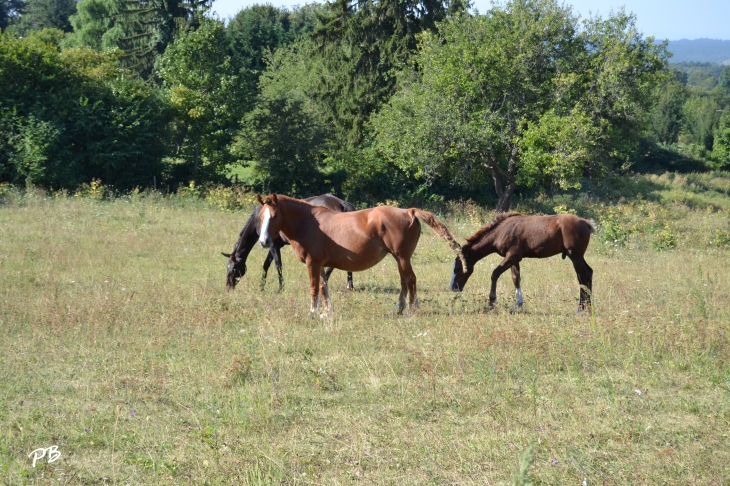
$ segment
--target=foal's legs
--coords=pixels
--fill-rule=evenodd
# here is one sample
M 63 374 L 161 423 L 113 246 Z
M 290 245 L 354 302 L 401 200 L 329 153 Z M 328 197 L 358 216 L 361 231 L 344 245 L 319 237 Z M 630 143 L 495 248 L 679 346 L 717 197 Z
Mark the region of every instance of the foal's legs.
M 399 314 L 402 313 L 405 308 L 405 299 L 407 294 L 410 294 L 409 299 L 409 309 L 413 311 L 418 308 L 418 302 L 416 298 L 416 276 L 413 270 L 409 259 L 402 257 L 396 257 L 396 258 L 401 279 L 401 291 L 396 309 Z
M 581 310 L 591 308 L 592 279 L 593 271 L 582 256 L 570 256 L 577 275 L 580 287 L 579 309 Z
M 496 293 L 497 282 L 499 277 L 507 270 L 514 265 L 519 263 L 517 260 L 517 262 L 508 254 L 501 263 L 496 267 L 492 273 L 491 280 L 491 287 L 489 299 L 490 301 L 490 307 L 493 307 L 497 300 Z
M 521 284 L 520 267 L 518 262 L 511 267 L 512 278 L 514 285 L 516 289 L 516 304 L 513 310 L 520 309 L 523 305 L 524 301 L 521 289 Z

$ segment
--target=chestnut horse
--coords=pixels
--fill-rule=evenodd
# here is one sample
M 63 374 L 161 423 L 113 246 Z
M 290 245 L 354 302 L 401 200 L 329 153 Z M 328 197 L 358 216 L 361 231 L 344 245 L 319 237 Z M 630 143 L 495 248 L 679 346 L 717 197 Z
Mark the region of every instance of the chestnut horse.
M 281 233 L 289 240 L 297 256 L 307 267 L 310 281 L 311 311 L 318 311 L 320 289 L 325 300 L 326 312 L 333 309 L 323 271 L 325 266 L 351 271 L 361 271 L 371 268 L 389 254 L 396 259 L 401 280 L 401 290 L 396 309 L 399 314 L 405 309 L 405 298 L 409 293 L 409 309 L 417 309 L 416 290 L 416 278 L 410 260 L 416 248 L 421 232 L 420 219 L 426 223 L 454 249 L 458 251 L 459 246 L 444 225 L 434 218 L 433 214 L 416 208 L 406 209 L 384 206 L 352 212 L 340 213 L 281 195 L 272 194 L 264 199 L 257 195 L 262 206 L 260 213 L 261 224 L 259 241 L 266 249 L 272 246 L 274 238 Z
M 226 286 L 228 290 L 233 290 L 238 282 L 245 274 L 247 269 L 246 264 L 247 257 L 259 238 L 258 228 L 261 226 L 259 218 L 260 208 L 256 207 L 250 217 L 239 234 L 239 238 L 231 254 L 221 253 L 228 258 Z M 273 242 L 263 266 L 263 274 L 261 280 L 261 288 L 263 289 L 272 260 L 275 262 L 279 280 L 279 292 L 283 289 L 284 281 L 282 271 L 280 248 L 290 243 L 285 238 L 277 237 Z M 353 205 L 330 194 L 325 194 L 304 199 L 312 204 L 325 207 L 338 212 L 350 212 L 355 210 Z M 352 272 L 347 272 L 347 290 L 354 289 L 352 277 Z M 326 276 L 327 280 L 332 272 L 333 268 L 327 268 Z
M 591 234 L 595 232 L 595 223 L 570 214 L 563 214 L 547 216 L 529 216 L 513 212 L 498 214 L 491 223 L 484 226 L 468 239 L 462 250 L 466 263 L 466 270 L 455 260 L 451 284 L 451 289 L 458 292 L 463 290 L 478 261 L 495 252 L 502 256 L 503 260 L 492 273 L 491 279 L 490 304 L 493 308 L 496 301 L 496 289 L 497 281 L 501 274 L 511 268 L 513 282 L 516 289 L 516 308 L 520 308 L 524 302 L 520 285 L 520 261 L 524 258 L 547 258 L 561 253 L 564 260 L 566 256 L 571 259 L 580 285 L 580 309 L 590 308 L 591 302 L 592 280 L 593 271 L 584 258 Z

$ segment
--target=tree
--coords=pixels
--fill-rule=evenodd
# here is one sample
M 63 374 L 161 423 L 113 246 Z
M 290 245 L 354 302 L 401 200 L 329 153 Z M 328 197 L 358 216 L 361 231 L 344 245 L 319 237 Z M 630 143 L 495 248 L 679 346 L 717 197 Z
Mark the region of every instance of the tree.
M 730 94 L 730 66 L 726 66 L 721 73 L 718 80 L 718 84 L 724 89 L 727 94 Z
M 4 87 L 0 92 L 0 177 L 3 181 L 32 184 L 52 188 L 73 188 L 94 178 L 122 189 L 151 184 L 153 176 L 161 174 L 161 163 L 167 111 L 164 101 L 155 96 L 153 91 L 141 81 L 133 79 L 118 67 L 119 51 L 100 53 L 87 48 L 73 48 L 60 52 L 55 44 L 42 41 L 43 34 L 20 39 L 0 34 L 0 85 Z
M 199 170 L 205 161 L 208 177 L 223 169 L 223 165 L 230 161 L 227 149 L 240 119 L 248 105 L 249 87 L 241 81 L 228 54 L 223 22 L 204 18 L 198 30 L 185 32 L 168 48 L 160 59 L 156 74 L 162 81 L 163 88 L 170 103 L 177 110 L 173 126 L 178 157 L 184 160 L 188 169 L 188 177 L 200 177 Z
M 686 88 L 678 82 L 671 80 L 660 86 L 656 104 L 649 115 L 649 133 L 652 138 L 657 141 L 666 144 L 671 144 L 676 143 L 683 125 L 683 107 L 689 95 Z
M 18 21 L 25 6 L 26 5 L 24 0 L 0 0 L 0 32 L 5 31 L 9 25 Z
M 213 0 L 119 0 L 121 4 L 116 22 L 120 24 L 124 35 L 117 38 L 117 44 L 124 52 L 122 59 L 122 65 L 136 71 L 146 80 L 152 72 L 157 58 L 162 54 L 178 32 L 184 32 L 190 29 L 196 29 L 200 24 L 203 15 L 209 8 Z
M 76 0 L 26 0 L 22 6 L 22 14 L 19 19 L 12 28 L 13 32 L 20 36 L 27 36 L 30 32 L 48 28 L 53 28 L 61 30 L 64 32 L 72 32 L 72 27 L 69 18 L 76 13 Z
M 491 179 L 498 199 L 497 211 L 509 210 L 516 186 L 538 184 L 577 187 L 583 174 L 604 174 L 613 164 L 623 162 L 635 144 L 646 112 L 651 105 L 653 88 L 663 81 L 667 46 L 654 44 L 652 38 L 643 39 L 634 26 L 635 18 L 621 11 L 606 19 L 594 18 L 584 21 L 582 30 L 569 8 L 553 0 L 514 0 L 501 7 L 493 7 L 486 15 L 462 16 L 441 23 L 439 32 L 420 35 L 421 48 L 412 66 L 400 75 L 398 92 L 372 120 L 375 148 L 384 157 L 428 183 L 446 176 L 456 185 L 478 188 Z
M 180 0 L 82 0 L 78 6 L 78 13 L 69 19 L 75 31 L 63 43 L 63 47 L 75 47 L 86 46 L 99 50 L 118 48 L 124 52 L 120 61 L 123 67 L 130 69 L 144 79 L 148 79 L 154 70 L 155 62 L 178 33 L 197 28 L 204 12 L 208 9 L 212 0 L 192 0 L 188 2 Z

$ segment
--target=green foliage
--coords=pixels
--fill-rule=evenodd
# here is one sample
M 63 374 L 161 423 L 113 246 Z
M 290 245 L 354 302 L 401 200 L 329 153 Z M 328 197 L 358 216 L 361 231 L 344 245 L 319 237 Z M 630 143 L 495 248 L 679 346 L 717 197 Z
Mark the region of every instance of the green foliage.
M 681 141 L 686 144 L 694 144 L 708 151 L 712 150 L 714 141 L 714 132 L 720 118 L 720 107 L 714 98 L 707 96 L 697 95 L 689 98 L 683 108 L 683 116 L 685 121 Z
M 0 0 L 0 32 L 5 31 L 8 27 L 10 25 L 19 21 L 22 12 L 26 5 L 25 0 Z
M 717 164 L 717 169 L 721 169 L 730 168 L 730 109 L 725 109 L 722 114 L 714 134 L 712 155 Z
M 119 0 L 82 0 L 77 5 L 77 13 L 69 18 L 73 28 L 73 33 L 69 34 L 62 43 L 62 47 L 89 47 L 96 50 L 109 50 L 117 47 L 117 40 L 124 35 L 121 25 L 118 25 L 115 19 L 119 14 L 121 6 Z
M 441 24 L 439 34 L 423 33 L 413 69 L 401 74 L 398 92 L 372 120 L 377 149 L 383 156 L 417 177 L 432 181 L 446 175 L 458 186 L 482 185 L 491 178 L 499 200 L 497 210 L 508 210 L 518 183 L 576 187 L 584 172 L 601 175 L 626 158 L 636 144 L 644 113 L 650 107 L 653 88 L 662 81 L 665 55 L 664 45 L 655 45 L 652 39 L 643 39 L 634 26 L 634 17 L 620 12 L 604 20 L 598 17 L 584 22 L 582 32 L 569 8 L 548 0 L 510 2 L 492 9 L 485 15 L 456 17 Z
M 186 32 L 170 45 L 160 59 L 156 74 L 162 81 L 165 95 L 176 113 L 173 122 L 173 139 L 177 149 L 176 157 L 185 161 L 185 178 L 196 177 L 209 180 L 222 171 L 225 164 L 231 161 L 226 148 L 232 139 L 238 121 L 247 105 L 250 95 L 248 87 L 238 76 L 228 53 L 223 23 L 205 18 L 198 30 Z M 205 168 L 204 174 L 198 174 L 200 168 Z
M 649 128 L 648 133 L 650 137 L 659 142 L 666 144 L 677 143 L 680 131 L 683 125 L 683 107 L 689 95 L 685 87 L 677 81 L 670 80 L 658 88 L 657 102 L 649 115 Z
M 102 54 L 86 49 L 69 49 L 60 53 L 54 45 L 43 42 L 35 36 L 20 40 L 3 34 L 0 38 L 0 83 L 4 88 L 0 94 L 0 175 L 2 180 L 56 188 L 61 187 L 72 188 L 95 177 L 120 189 L 147 184 L 160 169 L 159 164 L 164 146 L 161 142 L 165 132 L 165 118 L 167 111 L 163 102 L 144 84 L 133 80 L 117 67 L 119 51 Z
M 22 7 L 22 13 L 9 30 L 18 36 L 23 37 L 28 36 L 31 32 L 49 28 L 58 29 L 64 32 L 72 32 L 72 27 L 69 18 L 76 13 L 76 0 L 26 0 Z
M 727 94 L 730 94 L 730 66 L 726 66 L 721 73 L 718 80 L 718 84 L 722 87 Z
M 266 54 L 291 43 L 304 34 L 313 31 L 315 22 L 314 13 L 316 7 L 308 6 L 298 8 L 291 12 L 268 5 L 252 5 L 240 11 L 228 23 L 226 27 L 226 36 L 236 64 L 252 71 L 261 72 L 266 68 L 265 60 Z
M 652 242 L 652 246 L 655 250 L 660 251 L 664 251 L 674 249 L 677 247 L 677 236 L 672 230 L 671 226 L 667 222 L 661 230 L 656 233 Z

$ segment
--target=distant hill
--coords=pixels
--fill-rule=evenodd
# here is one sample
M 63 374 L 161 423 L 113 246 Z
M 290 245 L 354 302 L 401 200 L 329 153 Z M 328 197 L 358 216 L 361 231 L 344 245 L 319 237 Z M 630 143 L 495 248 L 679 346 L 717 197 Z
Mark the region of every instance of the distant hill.
M 682 40 L 670 41 L 668 49 L 674 55 L 669 59 L 670 64 L 684 62 L 707 62 L 730 65 L 730 40 L 719 40 L 702 38 L 693 40 L 683 39 Z

